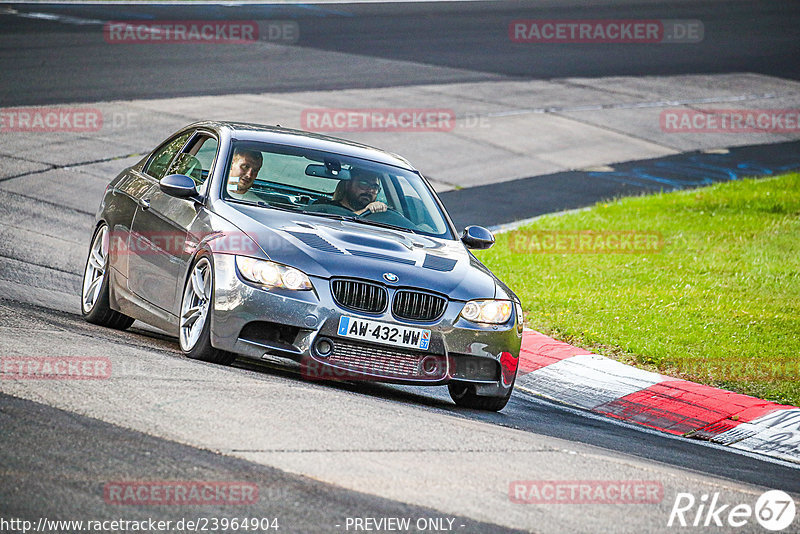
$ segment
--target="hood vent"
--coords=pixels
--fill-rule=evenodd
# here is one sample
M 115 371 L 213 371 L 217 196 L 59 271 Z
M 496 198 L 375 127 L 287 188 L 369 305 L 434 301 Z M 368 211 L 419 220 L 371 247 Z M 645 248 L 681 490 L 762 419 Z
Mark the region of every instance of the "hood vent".
M 402 258 L 395 256 L 384 254 L 367 251 L 364 251 L 352 249 L 345 249 L 354 256 L 376 259 L 409 265 L 415 265 L 415 260 L 411 259 Z
M 318 235 L 313 233 L 305 232 L 288 231 L 288 233 L 310 247 L 325 252 L 339 254 L 343 254 L 343 251 L 339 249 L 325 239 Z
M 422 267 L 443 272 L 448 272 L 453 270 L 457 262 L 457 260 L 427 254 Z

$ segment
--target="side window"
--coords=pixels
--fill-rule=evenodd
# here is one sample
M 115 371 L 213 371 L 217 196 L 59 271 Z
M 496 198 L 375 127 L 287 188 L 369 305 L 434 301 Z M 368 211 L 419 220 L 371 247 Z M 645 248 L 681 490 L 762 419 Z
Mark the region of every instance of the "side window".
M 446 229 L 443 223 L 436 224 L 430 214 L 438 211 L 432 199 L 428 195 L 423 199 L 420 194 L 408 180 L 403 175 L 396 175 L 396 182 L 399 186 L 399 192 L 403 197 L 402 203 L 405 208 L 401 210 L 404 216 L 416 224 L 419 230 L 435 233 L 443 233 Z
M 201 163 L 202 167 L 205 171 L 210 171 L 216 155 L 218 144 L 217 140 L 212 137 L 205 137 L 202 141 L 200 146 L 197 151 L 196 156 Z
M 200 194 L 205 194 L 206 183 L 215 160 L 218 144 L 217 140 L 209 135 L 205 134 L 198 134 L 184 149 L 174 160 L 166 174 L 182 174 L 191 177 L 194 181 Z
M 166 168 L 177 152 L 181 149 L 188 139 L 192 132 L 188 132 L 171 140 L 160 148 L 148 162 L 143 170 L 147 174 L 158 180 L 162 179 L 166 174 Z

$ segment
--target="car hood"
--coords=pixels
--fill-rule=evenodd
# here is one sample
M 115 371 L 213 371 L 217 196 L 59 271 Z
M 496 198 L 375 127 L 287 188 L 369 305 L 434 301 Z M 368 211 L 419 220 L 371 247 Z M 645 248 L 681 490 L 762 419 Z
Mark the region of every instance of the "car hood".
M 471 254 L 460 241 L 436 238 L 348 221 L 242 205 L 226 204 L 225 216 L 253 240 L 271 260 L 300 269 L 309 275 L 326 278 L 351 277 L 379 281 L 393 287 L 418 287 L 445 294 L 451 299 L 466 300 L 477 298 L 494 298 L 497 294 L 499 280 Z M 385 273 L 395 274 L 398 279 L 396 283 L 386 283 Z

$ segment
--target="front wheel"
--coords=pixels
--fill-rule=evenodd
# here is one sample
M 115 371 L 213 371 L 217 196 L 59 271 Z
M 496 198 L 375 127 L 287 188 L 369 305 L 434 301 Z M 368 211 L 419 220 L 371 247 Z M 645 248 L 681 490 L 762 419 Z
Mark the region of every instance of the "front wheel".
M 213 305 L 214 274 L 211 263 L 206 256 L 201 256 L 195 262 L 185 283 L 181 306 L 179 325 L 179 341 L 181 349 L 188 358 L 224 365 L 229 365 L 235 360 L 235 354 L 217 349 L 212 346 L 210 340 L 210 310 Z
M 109 246 L 108 225 L 102 224 L 96 230 L 92 240 L 84 272 L 81 295 L 81 310 L 83 318 L 90 323 L 117 329 L 126 329 L 133 323 L 134 319 L 110 308 L 109 293 L 108 256 Z
M 504 408 L 507 404 L 513 391 L 513 382 L 504 396 L 498 397 L 478 396 L 475 392 L 475 386 L 471 384 L 458 382 L 452 382 L 448 384 L 448 391 L 453 401 L 459 406 L 465 408 L 492 411 L 498 411 Z

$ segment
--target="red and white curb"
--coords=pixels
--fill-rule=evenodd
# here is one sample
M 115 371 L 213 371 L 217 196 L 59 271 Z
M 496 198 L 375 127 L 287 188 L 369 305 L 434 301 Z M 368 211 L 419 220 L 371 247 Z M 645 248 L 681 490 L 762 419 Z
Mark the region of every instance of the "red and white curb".
M 523 336 L 516 387 L 520 390 L 616 419 L 677 435 L 706 440 L 732 447 L 793 462 L 800 463 L 800 408 L 776 403 L 635 368 L 556 340 L 537 332 L 526 330 Z

